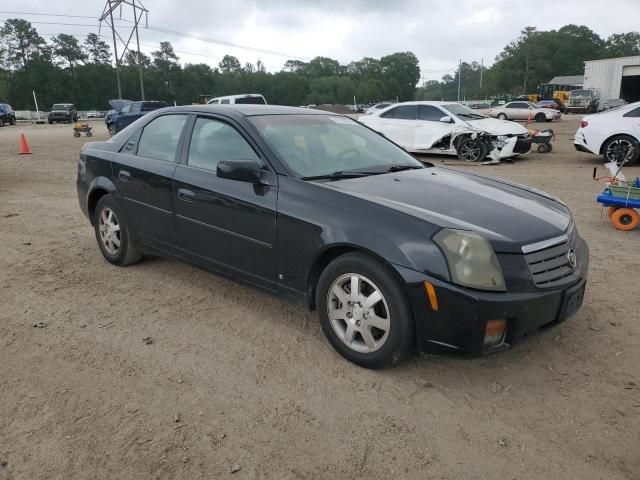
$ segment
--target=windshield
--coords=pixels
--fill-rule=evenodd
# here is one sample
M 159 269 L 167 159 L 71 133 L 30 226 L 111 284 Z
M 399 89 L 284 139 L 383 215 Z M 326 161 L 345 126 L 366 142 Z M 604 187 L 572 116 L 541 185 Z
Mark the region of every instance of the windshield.
M 570 92 L 570 96 L 573 97 L 590 97 L 592 96 L 592 92 L 588 90 L 575 90 Z
M 383 173 L 395 166 L 409 166 L 413 168 L 421 168 L 422 164 L 400 148 L 376 133 L 347 117 L 323 115 L 268 115 L 249 118 L 260 134 L 279 157 L 297 177 L 311 177 L 329 175 L 339 172 L 354 172 Z
M 62 104 L 54 104 L 52 108 L 52 110 L 68 110 L 70 109 L 70 105 Z
M 442 105 L 442 109 L 443 108 L 455 116 L 460 118 L 464 120 L 472 120 L 477 119 L 488 118 L 487 116 L 480 114 L 465 106 L 461 104 L 454 103 L 452 104 Z

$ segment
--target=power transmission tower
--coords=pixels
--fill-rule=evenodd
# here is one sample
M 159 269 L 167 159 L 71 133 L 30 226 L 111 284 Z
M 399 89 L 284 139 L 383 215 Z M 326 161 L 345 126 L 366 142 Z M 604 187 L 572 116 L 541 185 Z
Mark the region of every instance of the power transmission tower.
M 120 66 L 127 51 L 131 51 L 129 45 L 135 33 L 137 48 L 137 59 L 140 82 L 140 88 L 141 100 L 145 100 L 143 73 L 140 48 L 138 27 L 143 16 L 145 17 L 145 26 L 148 26 L 148 15 L 149 11 L 143 5 L 140 0 L 107 0 L 102 14 L 99 19 L 100 24 L 99 29 L 104 21 L 111 30 L 113 39 L 114 53 L 116 68 L 116 74 L 119 98 L 123 98 L 120 76 Z M 127 39 L 125 40 L 116 29 L 113 12 L 119 8 L 119 16 L 122 20 L 122 11 L 123 5 L 131 7 L 133 11 L 134 22 Z M 123 47 L 121 55 L 118 55 L 118 39 Z

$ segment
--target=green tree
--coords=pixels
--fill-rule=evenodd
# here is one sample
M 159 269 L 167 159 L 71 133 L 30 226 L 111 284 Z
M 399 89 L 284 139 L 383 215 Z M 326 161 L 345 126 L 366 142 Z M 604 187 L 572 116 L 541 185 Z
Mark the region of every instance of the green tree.
M 222 73 L 235 73 L 239 72 L 242 68 L 240 62 L 235 56 L 225 55 L 218 65 L 218 67 Z
M 420 70 L 417 57 L 411 52 L 400 52 L 382 57 L 379 62 L 383 77 L 387 86 L 387 96 L 396 97 L 401 101 L 413 100 L 416 86 L 420 78 Z
M 35 28 L 32 27 L 31 23 L 23 19 L 8 19 L 0 30 L 0 42 L 5 45 L 5 61 L 10 67 L 17 68 L 21 67 L 26 69 L 29 61 L 48 52 L 45 40 L 39 36 Z
M 83 49 L 87 59 L 92 63 L 97 64 L 107 64 L 111 62 L 111 54 L 109 45 L 104 41 L 95 33 L 89 33 L 83 44 Z
M 71 69 L 79 63 L 84 63 L 88 57 L 83 51 L 77 38 L 71 35 L 65 34 L 60 34 L 57 36 L 51 38 L 53 47 L 52 52 L 55 58 L 62 64 L 68 65 Z
M 640 55 L 640 32 L 627 32 L 629 33 L 618 34 L 614 34 L 607 38 L 604 47 L 605 57 L 618 57 Z

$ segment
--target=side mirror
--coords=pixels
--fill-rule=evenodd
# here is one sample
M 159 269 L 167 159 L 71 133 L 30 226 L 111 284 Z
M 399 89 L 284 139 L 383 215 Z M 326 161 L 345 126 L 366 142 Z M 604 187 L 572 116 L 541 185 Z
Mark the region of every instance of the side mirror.
M 218 162 L 216 172 L 218 177 L 233 180 L 255 183 L 259 183 L 262 175 L 262 170 L 259 164 L 256 160 L 227 160 Z
M 451 117 L 447 116 L 442 116 L 439 121 L 443 123 L 453 123 L 453 119 Z

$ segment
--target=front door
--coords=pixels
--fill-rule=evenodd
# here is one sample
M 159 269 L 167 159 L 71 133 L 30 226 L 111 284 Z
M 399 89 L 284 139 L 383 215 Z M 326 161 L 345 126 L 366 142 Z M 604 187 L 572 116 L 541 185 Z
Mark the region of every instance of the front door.
M 276 175 L 271 172 L 248 137 L 233 124 L 223 118 L 202 116 L 195 120 L 188 147 L 174 174 L 173 191 L 175 207 L 177 240 L 179 248 L 200 263 L 204 262 L 212 269 L 219 270 L 251 283 L 275 289 L 276 285 L 276 254 L 275 250 L 277 189 Z M 223 160 L 256 160 L 264 166 L 264 182 L 260 184 L 220 178 L 216 174 L 217 163 Z
M 142 242 L 163 248 L 170 248 L 175 242 L 175 229 L 173 217 L 172 179 L 176 166 L 177 154 L 182 132 L 188 116 L 181 114 L 170 114 L 157 117 L 131 138 L 114 158 L 112 164 L 113 180 L 125 203 L 124 210 L 127 214 L 127 221 L 135 237 Z
M 418 105 L 401 105 L 381 113 L 379 120 L 380 127 L 378 130 L 391 140 L 408 150 L 415 150 L 415 133 L 417 125 Z

